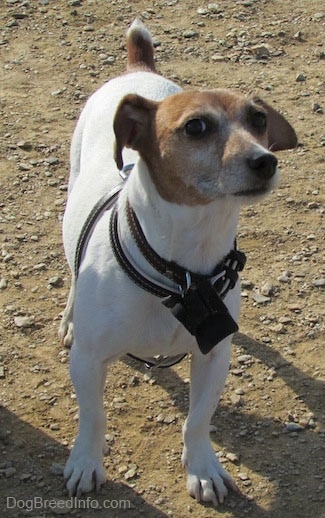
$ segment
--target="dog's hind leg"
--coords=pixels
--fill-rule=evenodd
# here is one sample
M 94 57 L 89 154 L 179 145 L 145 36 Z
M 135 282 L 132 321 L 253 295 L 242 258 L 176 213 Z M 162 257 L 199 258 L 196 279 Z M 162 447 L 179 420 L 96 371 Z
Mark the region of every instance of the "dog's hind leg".
M 203 355 L 198 351 L 193 354 L 191 364 L 190 409 L 183 430 L 184 445 L 182 457 L 182 461 L 187 473 L 187 488 L 190 495 L 200 501 L 211 502 L 215 505 L 222 502 L 227 494 L 227 487 L 236 490 L 236 485 L 233 479 L 221 465 L 212 446 L 209 435 L 210 423 L 211 418 L 219 401 L 220 396 L 224 387 L 230 360 L 231 341 L 229 337 L 216 345 L 209 354 Z
M 61 342 L 65 347 L 69 347 L 72 345 L 73 337 L 73 310 L 75 294 L 75 278 L 73 275 L 71 283 L 69 294 L 66 306 L 64 310 L 59 328 L 58 334 Z
M 69 496 L 79 496 L 94 489 L 99 490 L 101 486 L 106 480 L 103 464 L 103 453 L 106 453 L 106 442 L 105 438 L 106 422 L 106 417 L 103 406 L 103 399 L 107 370 L 107 363 L 97 359 L 93 356 L 78 349 L 75 339 L 71 351 L 70 370 L 79 405 L 79 432 L 64 471 L 64 475 Z

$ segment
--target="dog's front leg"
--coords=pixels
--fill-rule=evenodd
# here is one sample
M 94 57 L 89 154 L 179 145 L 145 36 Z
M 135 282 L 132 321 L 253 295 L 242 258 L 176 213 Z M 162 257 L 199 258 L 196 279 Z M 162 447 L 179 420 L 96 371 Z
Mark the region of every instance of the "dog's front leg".
M 106 418 L 103 406 L 103 395 L 105 384 L 107 368 L 107 364 L 98 360 L 91 355 L 79 350 L 75 341 L 71 350 L 70 368 L 72 381 L 75 388 L 79 405 L 79 432 L 64 471 L 67 489 L 70 496 L 79 496 L 94 489 L 99 490 L 100 486 L 105 482 L 106 478 L 103 466 L 103 455 L 106 451 L 105 431 L 106 427 Z
M 231 339 L 227 338 L 221 342 L 207 355 L 202 355 L 198 350 L 192 355 L 191 367 L 190 408 L 183 429 L 184 449 L 183 447 L 182 461 L 187 473 L 187 488 L 190 495 L 199 501 L 212 502 L 216 505 L 222 502 L 227 494 L 227 487 L 237 490 L 237 486 L 232 478 L 221 465 L 212 446 L 209 435 L 210 421 L 215 410 L 224 387 L 229 367 L 231 346 Z

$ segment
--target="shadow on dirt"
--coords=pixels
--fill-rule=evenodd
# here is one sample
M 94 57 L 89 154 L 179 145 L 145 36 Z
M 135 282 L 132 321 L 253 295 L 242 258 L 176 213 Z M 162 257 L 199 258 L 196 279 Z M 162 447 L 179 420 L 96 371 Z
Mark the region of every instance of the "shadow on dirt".
M 217 431 L 211 438 L 216 442 L 215 449 L 223 447 L 228 451 L 240 454 L 240 471 L 247 469 L 272 482 L 274 489 L 273 505 L 269 510 L 262 509 L 259 505 L 242 495 L 231 494 L 223 505 L 218 507 L 218 513 L 223 514 L 230 511 L 235 518 L 241 518 L 248 513 L 251 518 L 283 518 L 284 515 L 302 517 L 299 513 L 299 502 L 302 497 L 300 488 L 314 485 L 315 494 L 319 485 L 319 458 L 320 440 L 316 432 L 306 428 L 300 435 L 284 433 L 284 425 L 272 412 L 272 405 L 269 417 L 263 417 L 257 413 L 245 413 L 240 408 L 226 405 L 221 402 L 212 420 L 216 425 Z M 324 383 L 309 376 L 285 360 L 278 351 L 264 345 L 244 334 L 239 333 L 234 336 L 233 343 L 244 349 L 246 353 L 261 361 L 268 368 L 275 368 L 277 374 L 296 395 L 297 399 L 303 401 L 310 411 L 320 415 L 320 405 L 324 405 Z M 176 386 L 179 396 L 175 404 L 186 417 L 188 406 L 187 401 L 188 387 L 173 369 L 154 369 L 154 376 L 157 383 L 163 387 L 168 393 L 173 394 Z M 128 358 L 123 358 L 127 364 L 142 372 L 148 372 L 144 365 Z M 313 472 L 304 471 L 304 454 L 310 459 L 314 456 Z M 321 501 L 315 504 L 321 514 Z M 213 506 L 202 504 L 207 508 L 214 510 Z
M 60 515 L 72 514 L 77 516 L 114 518 L 121 516 L 128 518 L 134 518 L 140 515 L 156 518 L 163 518 L 168 516 L 149 504 L 138 494 L 127 485 L 110 481 L 106 483 L 98 494 L 92 493 L 79 500 L 67 496 L 64 487 L 62 476 L 52 473 L 51 467 L 63 465 L 68 457 L 68 449 L 43 432 L 18 418 L 4 407 L 0 406 L 0 477 L 1 481 L 0 502 L 1 516 L 16 518 L 22 516 L 51 518 Z M 25 456 L 20 456 L 23 448 Z
M 62 477 L 51 473 L 51 467 L 57 463 L 64 464 L 68 456 L 68 449 L 42 431 L 21 420 L 5 408 L 0 406 L 0 442 L 1 452 L 0 472 L 2 476 L 1 505 L 5 515 L 9 517 L 26 516 L 55 516 L 62 513 L 56 509 L 44 507 L 56 501 L 58 506 L 63 504 L 74 513 L 89 517 L 95 516 L 116 517 L 121 515 L 127 518 L 142 515 L 152 518 L 163 518 L 167 515 L 146 502 L 139 494 L 127 485 L 110 481 L 105 484 L 99 494 L 86 495 L 82 500 L 72 502 L 65 493 Z M 268 418 L 227 405 L 221 402 L 213 420 L 217 425 L 217 432 L 213 437 L 216 449 L 222 445 L 227 451 L 240 453 L 240 471 L 247 469 L 271 481 L 275 488 L 272 508 L 266 511 L 243 495 L 232 494 L 222 506 L 218 507 L 217 513 L 221 515 L 231 512 L 232 516 L 241 518 L 248 513 L 253 518 L 280 518 L 289 511 L 293 512 L 292 502 L 300 500 L 304 477 L 310 486 L 313 479 L 316 493 L 319 482 L 319 449 L 312 446 L 319 440 L 314 431 L 306 429 L 301 436 L 292 438 L 281 432 L 282 425 L 272 414 L 272 407 Z M 232 341 L 268 367 L 277 369 L 277 373 L 285 382 L 310 409 L 318 414 L 324 387 L 323 383 L 310 377 L 284 360 L 278 352 L 257 342 L 244 334 L 237 334 Z M 159 369 L 154 371 L 156 382 L 172 395 L 176 387 L 179 395 L 175 405 L 186 416 L 188 387 L 173 369 Z M 303 468 L 303 455 L 314 456 L 313 472 L 305 472 Z M 129 358 L 124 358 L 125 363 L 143 373 L 147 371 L 144 365 Z M 294 507 L 295 516 L 299 516 L 299 502 Z M 208 504 L 203 506 L 214 514 L 214 508 Z M 299 477 L 299 483 L 295 484 L 295 477 Z M 247 430 L 242 436 L 240 430 Z M 25 457 L 20 456 L 23 449 Z

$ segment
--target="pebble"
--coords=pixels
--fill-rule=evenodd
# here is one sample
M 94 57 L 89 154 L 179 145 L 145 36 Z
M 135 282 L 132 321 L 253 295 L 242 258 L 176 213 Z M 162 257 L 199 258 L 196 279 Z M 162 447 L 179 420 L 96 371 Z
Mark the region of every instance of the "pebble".
M 33 326 L 35 322 L 35 317 L 33 316 L 18 316 L 14 317 L 14 323 L 16 326 L 17 327 L 22 329 L 27 328 L 29 328 Z
M 207 8 L 210 13 L 217 14 L 221 13 L 224 10 L 217 4 L 213 3 L 209 3 L 207 6 Z
M 230 453 L 227 453 L 225 457 L 231 462 L 235 463 L 239 462 L 239 456 L 237 454 L 229 452 Z
M 240 364 L 245 364 L 254 363 L 254 360 L 252 356 L 248 354 L 243 354 L 245 355 L 239 355 L 237 359 Z
M 49 166 L 50 164 L 50 166 L 59 164 L 59 159 L 56 157 L 52 156 L 47 158 L 46 157 L 45 161 Z
M 191 30 L 187 30 L 183 32 L 183 37 L 188 39 L 190 38 L 194 38 L 198 36 L 198 32 Z
M 307 80 L 307 76 L 305 74 L 299 73 L 296 77 L 296 82 L 305 82 Z
M 315 102 L 313 102 L 312 105 L 312 111 L 315 113 L 321 114 L 323 113 L 323 109 L 321 105 L 319 103 Z
M 247 473 L 245 472 L 241 472 L 239 473 L 238 474 L 238 478 L 243 481 L 245 481 L 249 480 L 249 477 Z
M 19 162 L 18 165 L 18 169 L 21 171 L 27 172 L 30 171 L 33 167 L 30 163 L 24 162 Z M 25 181 L 29 178 L 25 177 Z M 23 182 L 23 179 L 22 180 Z
M 236 407 L 241 406 L 243 403 L 243 399 L 240 395 L 236 394 L 231 394 L 230 399 L 231 403 Z
M 273 326 L 270 326 L 270 330 L 278 334 L 282 334 L 286 332 L 285 326 L 281 323 L 279 323 Z
M 258 304 L 263 304 L 269 302 L 271 300 L 270 297 L 265 296 L 258 292 L 255 292 L 252 297 L 254 301 Z
M 285 429 L 289 432 L 300 432 L 304 430 L 305 428 L 301 425 L 297 423 L 291 422 L 286 422 L 285 425 Z
M 271 283 L 267 282 L 263 284 L 260 289 L 260 293 L 264 296 L 269 297 L 274 293 L 274 287 Z
M 17 147 L 23 150 L 27 151 L 31 151 L 33 147 L 31 143 L 27 141 L 23 140 L 21 140 L 17 142 Z
M 63 282 L 63 280 L 60 276 L 56 275 L 52 277 L 48 280 L 49 285 L 53 287 L 58 287 L 62 286 Z
M 6 278 L 2 277 L 0 280 L 0 290 L 3 290 L 7 288 L 8 286 L 8 280 Z
M 133 478 L 136 477 L 137 473 L 137 471 L 138 467 L 135 465 L 130 465 L 128 470 L 124 475 L 125 480 L 128 480 Z
M 260 58 L 270 57 L 271 55 L 270 49 L 268 46 L 264 45 L 255 45 L 251 47 L 251 49 L 256 56 Z
M 325 278 L 319 278 L 321 279 L 316 279 L 313 281 L 313 285 L 316 287 L 324 287 L 325 285 Z

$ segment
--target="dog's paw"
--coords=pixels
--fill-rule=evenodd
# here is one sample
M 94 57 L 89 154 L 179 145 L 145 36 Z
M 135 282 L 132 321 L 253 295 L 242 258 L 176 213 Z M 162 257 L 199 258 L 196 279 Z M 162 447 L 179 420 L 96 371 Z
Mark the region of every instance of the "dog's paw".
M 228 488 L 238 492 L 237 485 L 233 479 L 223 467 L 217 457 L 211 445 L 209 443 L 203 447 L 199 447 L 193 448 L 191 452 L 184 447 L 182 458 L 182 462 L 187 474 L 187 489 L 190 495 L 199 502 L 212 502 L 215 506 L 223 502 L 228 493 Z
M 83 494 L 94 490 L 99 491 L 102 484 L 104 484 L 106 480 L 105 472 L 101 461 L 86 454 L 81 455 L 77 458 L 73 449 L 64 470 L 64 478 L 66 482 L 66 486 L 69 496 L 76 496 L 78 499 Z
M 72 344 L 73 338 L 73 323 L 71 322 L 66 322 L 63 318 L 62 320 L 58 332 L 59 338 L 63 346 L 67 348 L 70 348 Z

